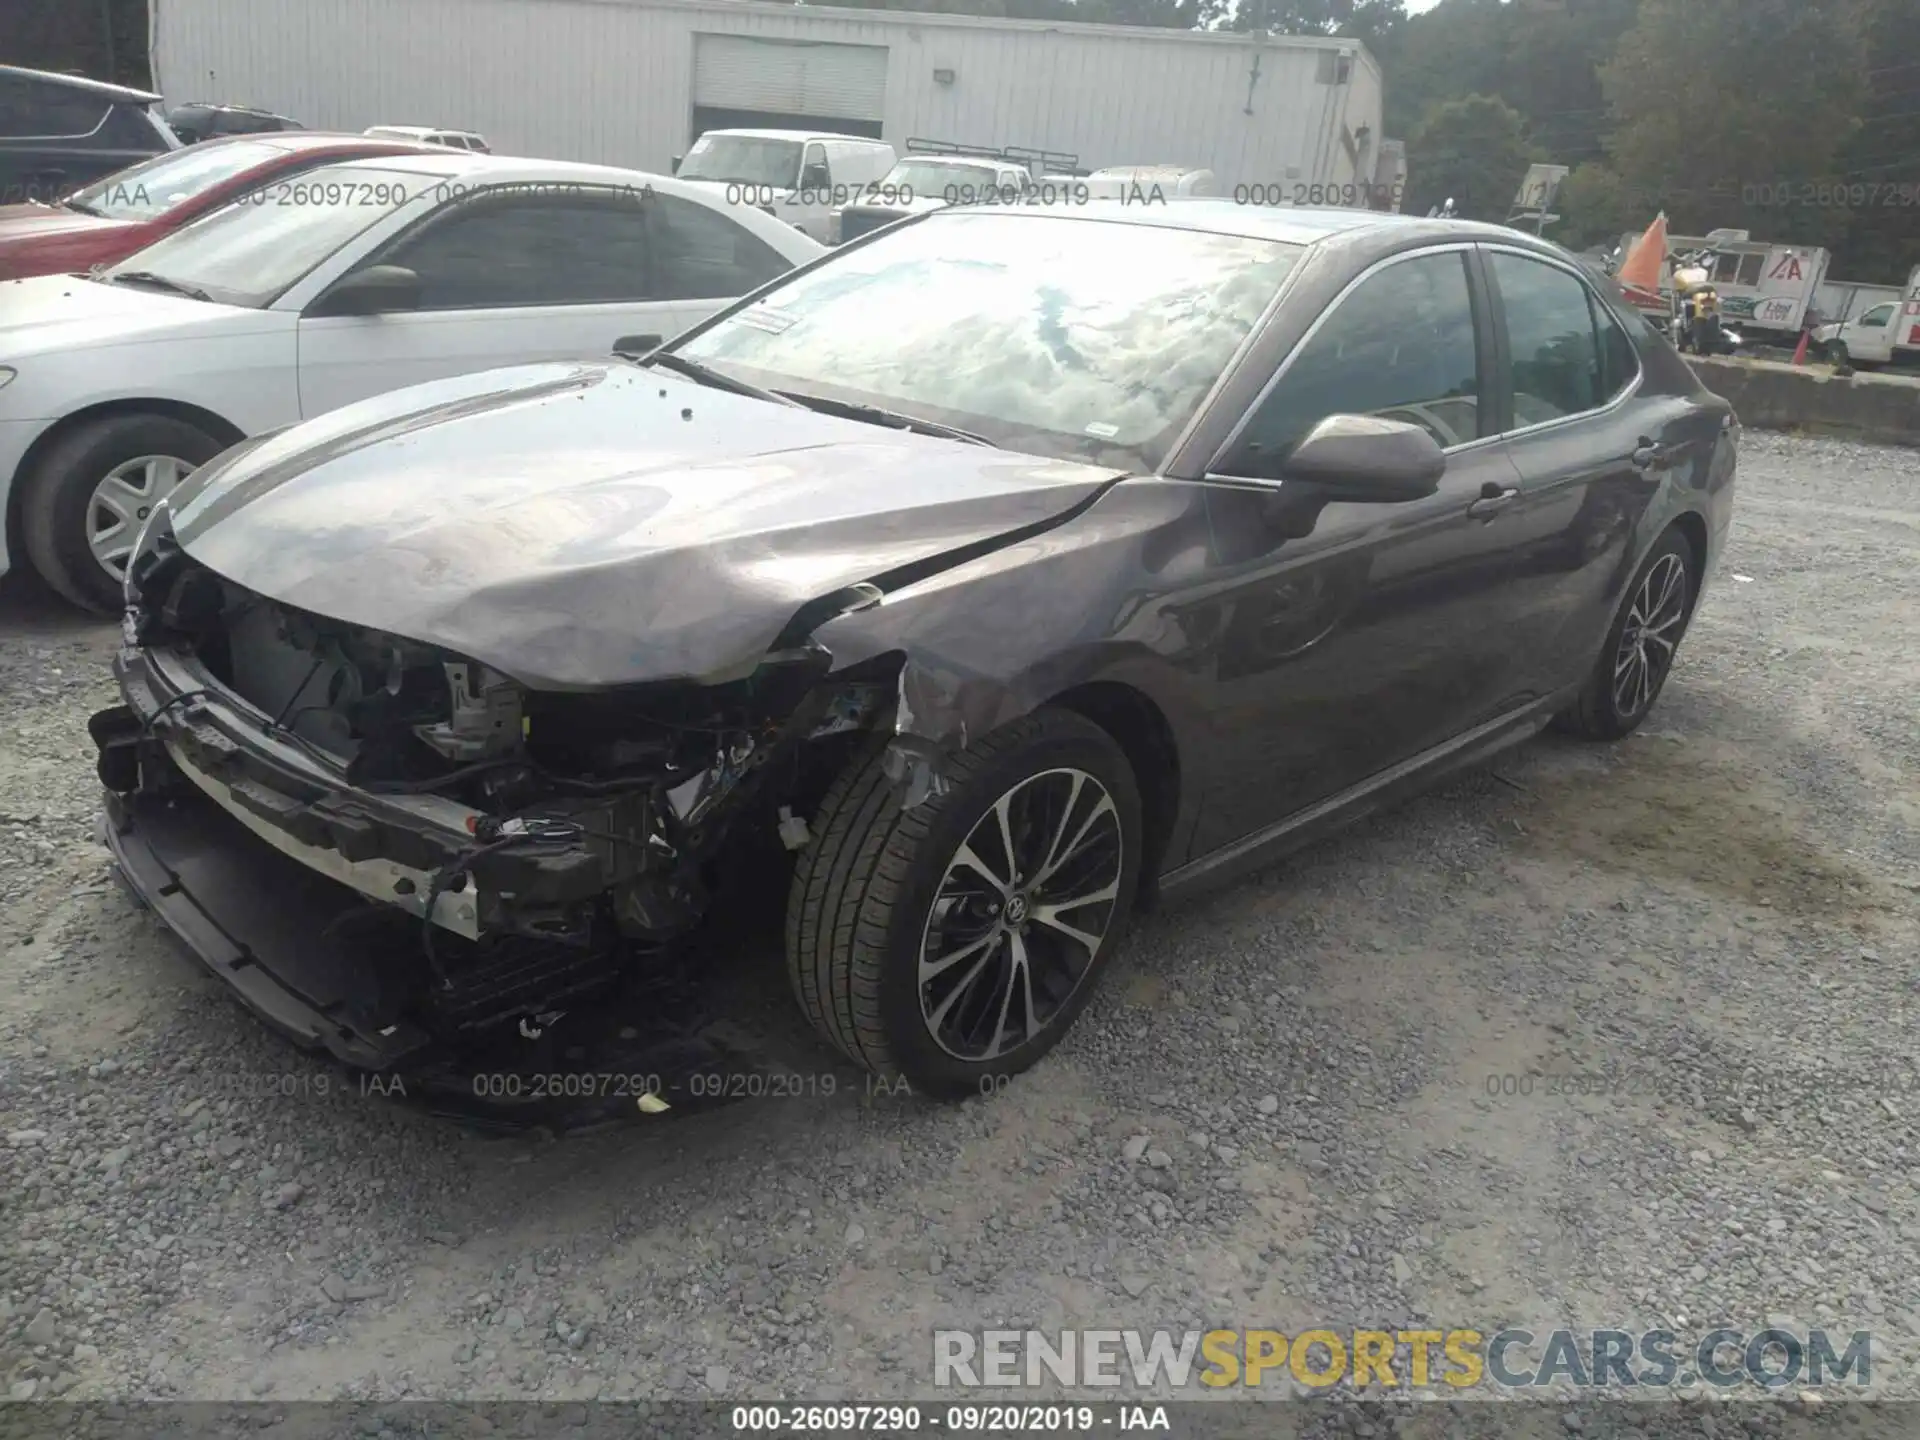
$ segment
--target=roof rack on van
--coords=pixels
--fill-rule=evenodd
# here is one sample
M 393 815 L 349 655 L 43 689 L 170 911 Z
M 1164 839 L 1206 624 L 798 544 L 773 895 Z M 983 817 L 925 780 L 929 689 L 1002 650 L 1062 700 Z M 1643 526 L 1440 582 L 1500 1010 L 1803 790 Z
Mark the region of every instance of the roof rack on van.
M 999 159 L 1022 165 L 1037 174 L 1083 176 L 1090 172 L 1080 167 L 1079 155 L 1020 146 L 999 147 L 961 144 L 947 141 L 918 138 L 908 138 L 904 149 L 909 153 L 964 156 L 986 159 Z

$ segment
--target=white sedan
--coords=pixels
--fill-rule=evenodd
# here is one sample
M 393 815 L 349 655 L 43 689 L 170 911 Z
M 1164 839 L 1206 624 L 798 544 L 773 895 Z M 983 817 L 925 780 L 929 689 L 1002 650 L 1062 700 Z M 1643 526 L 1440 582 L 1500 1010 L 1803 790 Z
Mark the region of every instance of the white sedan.
M 405 385 L 522 362 L 645 351 L 825 249 L 798 229 L 670 178 L 604 167 L 452 153 L 340 163 L 255 193 L 90 276 L 49 276 L 0 284 L 0 570 L 25 557 L 60 594 L 98 611 L 118 609 L 126 558 L 150 509 L 195 467 L 236 441 Z

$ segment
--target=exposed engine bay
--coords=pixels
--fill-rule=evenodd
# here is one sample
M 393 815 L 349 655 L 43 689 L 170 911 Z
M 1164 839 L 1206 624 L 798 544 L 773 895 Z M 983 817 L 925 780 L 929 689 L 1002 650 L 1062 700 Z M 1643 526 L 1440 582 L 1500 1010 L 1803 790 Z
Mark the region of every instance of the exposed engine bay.
M 597 985 L 697 926 L 724 885 L 723 855 L 734 842 L 778 839 L 790 850 L 806 843 L 805 796 L 894 704 L 897 684 L 885 665 L 829 678 L 830 654 L 809 642 L 770 651 L 753 671 L 723 685 L 660 683 L 576 693 L 536 693 L 484 665 L 406 639 L 306 614 L 238 587 L 176 551 L 144 576 L 144 602 L 129 610 L 118 669 L 129 706 L 94 717 L 109 794 L 163 796 L 197 788 L 282 853 L 361 892 L 368 924 L 388 937 L 378 979 L 354 986 L 352 1028 L 363 1038 L 421 1016 L 436 1030 L 480 1028 L 521 1017 Z

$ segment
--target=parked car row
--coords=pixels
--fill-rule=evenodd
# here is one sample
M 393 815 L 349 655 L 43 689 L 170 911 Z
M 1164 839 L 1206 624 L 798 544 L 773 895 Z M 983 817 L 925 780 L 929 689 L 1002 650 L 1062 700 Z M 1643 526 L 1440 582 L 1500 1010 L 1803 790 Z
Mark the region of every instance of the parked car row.
M 66 598 L 104 612 L 117 607 L 131 545 L 154 508 L 192 469 L 230 443 L 396 387 L 519 361 L 647 350 L 838 241 L 944 205 L 1120 196 L 1147 186 L 1194 193 L 1193 176 L 1162 170 L 1042 177 L 1007 155 L 896 153 L 881 140 L 823 133 L 731 129 L 701 136 L 671 178 L 552 162 L 470 163 L 488 148 L 479 134 L 421 126 L 372 126 L 359 137 L 312 132 L 267 111 L 195 103 L 174 112 L 197 143 L 168 148 L 73 191 L 0 209 L 0 281 L 20 282 L 0 292 L 0 572 L 25 561 Z M 167 128 L 147 111 L 158 144 Z M 68 77 L 38 77 L 51 91 Z
M 794 130 L 736 129 L 708 131 L 673 165 L 677 177 L 705 185 L 732 203 L 758 207 L 830 245 L 844 243 L 908 215 L 953 204 L 1026 204 L 1111 199 L 1147 204 L 1220 193 L 1212 172 L 1171 166 L 1124 166 L 1070 174 L 1047 170 L 1042 152 L 977 149 L 910 141 L 904 158 L 889 143 L 873 138 Z
M 0 280 L 84 270 L 121 259 L 236 198 L 297 177 L 321 166 L 354 159 L 423 152 L 423 145 L 305 131 L 215 140 L 167 151 L 81 187 L 53 202 L 36 202 L 0 207 Z
M 395 388 L 506 364 L 646 352 L 737 297 L 823 252 L 817 241 L 755 208 L 728 204 L 708 187 L 621 169 L 488 156 L 423 142 L 303 133 L 215 141 L 166 155 L 102 183 L 108 194 L 0 218 L 0 265 L 36 274 L 0 285 L 0 498 L 8 557 L 29 563 L 63 596 L 104 613 L 118 610 L 127 556 L 151 511 L 190 471 L 232 443 Z

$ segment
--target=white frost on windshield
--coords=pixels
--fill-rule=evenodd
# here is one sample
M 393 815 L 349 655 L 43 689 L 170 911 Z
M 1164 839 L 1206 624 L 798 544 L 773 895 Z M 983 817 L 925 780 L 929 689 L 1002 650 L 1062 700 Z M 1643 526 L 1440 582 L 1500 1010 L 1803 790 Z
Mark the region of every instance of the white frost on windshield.
M 1275 294 L 1298 250 L 1259 239 L 1156 227 L 1002 216 L 956 217 L 915 227 L 799 277 L 771 298 L 779 308 L 755 306 L 691 343 L 688 356 L 744 366 L 775 388 L 830 387 L 890 408 L 919 407 L 969 429 L 986 422 L 1068 436 L 1078 452 L 1094 441 L 1134 449 L 1168 437 L 1196 408 Z M 761 323 L 770 310 L 783 324 Z
M 800 317 L 778 309 L 762 305 L 755 305 L 733 317 L 734 321 L 771 334 L 781 334 L 797 323 Z

